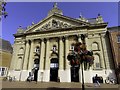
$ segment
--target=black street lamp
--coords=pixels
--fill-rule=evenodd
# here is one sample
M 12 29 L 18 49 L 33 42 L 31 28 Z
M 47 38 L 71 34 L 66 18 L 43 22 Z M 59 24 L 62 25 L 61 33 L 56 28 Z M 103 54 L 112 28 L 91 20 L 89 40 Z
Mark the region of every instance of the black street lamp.
M 79 66 L 79 68 L 81 64 L 81 69 L 82 73 L 81 71 L 82 77 L 82 90 L 85 90 L 84 81 L 84 74 L 83 69 L 83 64 L 87 63 L 89 64 L 86 64 L 86 68 L 84 68 L 85 69 L 89 69 L 89 68 L 93 63 L 94 60 L 93 53 L 92 51 L 88 51 L 86 48 L 85 39 L 85 35 L 82 34 L 81 37 L 82 42 L 78 42 L 75 44 L 74 45 L 74 50 L 73 50 L 68 54 L 67 58 L 70 62 L 71 67 L 75 68 Z M 75 73 L 74 74 L 75 76 Z

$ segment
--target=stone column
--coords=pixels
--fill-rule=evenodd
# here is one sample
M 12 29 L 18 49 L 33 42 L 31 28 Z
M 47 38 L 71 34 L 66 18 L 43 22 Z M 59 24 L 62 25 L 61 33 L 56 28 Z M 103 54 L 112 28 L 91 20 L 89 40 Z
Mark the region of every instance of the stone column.
M 17 52 L 17 47 L 16 43 L 14 43 L 13 48 L 13 52 L 11 62 L 10 66 L 10 70 L 14 70 L 15 68 L 15 64 L 16 60 L 15 62 L 16 58 L 15 59 Z
M 62 37 L 60 37 L 59 40 L 59 69 L 62 70 L 64 69 L 64 64 L 63 53 L 64 55 L 63 48 L 64 50 L 63 44 Z
M 49 82 L 50 78 L 50 49 L 49 45 L 50 47 L 49 39 L 45 39 L 46 41 L 45 45 L 46 43 L 45 47 L 46 45 L 45 50 L 45 59 L 44 64 L 45 66 L 44 67 L 45 69 L 43 75 L 43 81 L 48 82 Z
M 31 40 L 31 44 L 30 55 L 29 61 L 28 70 L 31 70 L 33 67 L 33 55 L 34 49 L 33 48 L 34 44 L 34 40 Z
M 66 36 L 65 39 L 65 63 L 64 61 L 65 65 L 65 72 L 64 72 L 66 76 L 65 76 L 64 80 L 66 81 L 64 82 L 71 82 L 71 73 L 70 66 L 69 62 L 67 58 L 69 51 L 69 43 L 68 36 Z
M 81 35 L 80 34 L 76 35 L 78 36 L 78 42 L 81 42 L 82 44 Z
M 46 56 L 45 65 L 45 69 L 48 70 L 50 69 L 50 47 L 49 49 L 50 43 L 48 38 L 47 37 L 46 48 Z
M 70 67 L 69 62 L 67 58 L 69 51 L 69 45 L 68 36 L 66 36 L 65 39 L 65 63 L 66 67 L 65 65 L 66 68 L 64 69 L 70 69 Z
M 29 52 L 30 48 L 29 41 L 28 39 L 26 42 L 25 52 L 25 56 L 23 66 L 23 70 L 27 70 L 28 58 L 29 60 L 28 56 L 29 58 Z
M 40 51 L 41 49 L 40 54 L 40 65 L 39 63 L 40 67 L 39 65 L 40 70 L 43 70 L 44 66 L 44 59 L 45 47 L 44 39 L 41 39 L 41 47 Z
M 92 50 L 92 48 L 89 42 L 89 39 L 87 35 L 85 38 L 85 41 L 87 50 Z

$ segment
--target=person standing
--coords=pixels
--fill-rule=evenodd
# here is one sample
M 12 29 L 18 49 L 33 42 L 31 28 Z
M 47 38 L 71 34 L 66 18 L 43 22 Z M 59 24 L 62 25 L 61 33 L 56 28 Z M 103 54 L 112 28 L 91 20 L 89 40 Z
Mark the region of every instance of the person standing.
M 96 75 L 94 79 L 95 79 L 95 87 L 100 86 L 99 78 L 97 74 Z

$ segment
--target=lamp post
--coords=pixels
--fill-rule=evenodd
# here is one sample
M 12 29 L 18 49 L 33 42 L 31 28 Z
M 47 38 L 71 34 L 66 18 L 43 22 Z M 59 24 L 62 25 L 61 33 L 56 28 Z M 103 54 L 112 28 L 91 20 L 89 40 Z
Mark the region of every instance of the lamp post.
M 84 83 L 84 77 L 83 68 L 83 64 L 81 64 L 81 68 L 82 74 L 82 90 L 85 90 Z
M 78 42 L 75 44 L 74 45 L 74 50 L 68 54 L 67 58 L 70 62 L 71 67 L 76 68 L 74 67 L 79 66 L 79 68 L 81 64 L 81 68 L 82 80 L 82 90 L 85 90 L 84 81 L 84 72 L 83 72 L 85 68 L 83 68 L 83 64 L 86 63 L 88 63 L 86 67 L 89 69 L 89 68 L 93 63 L 94 57 L 93 56 L 93 52 L 92 51 L 88 51 L 86 48 L 85 41 L 85 35 L 82 34 L 81 37 L 82 42 Z

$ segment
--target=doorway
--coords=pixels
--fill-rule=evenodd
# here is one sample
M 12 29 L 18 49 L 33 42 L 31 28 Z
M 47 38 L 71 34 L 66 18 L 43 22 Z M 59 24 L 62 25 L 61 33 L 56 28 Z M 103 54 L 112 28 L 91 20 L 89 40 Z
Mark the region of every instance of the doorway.
M 58 74 L 59 65 L 58 67 L 59 64 L 58 63 L 58 58 L 53 58 L 51 59 L 50 70 L 50 81 L 54 81 L 57 82 Z
M 33 67 L 32 71 L 34 75 L 34 79 L 32 80 L 37 81 L 38 76 L 39 64 L 39 59 L 35 59 L 34 62 L 34 69 Z
M 71 69 L 71 82 L 79 82 L 79 66 L 72 66 Z
M 37 81 L 38 74 L 38 70 L 37 67 L 34 71 L 34 79 L 32 80 Z

